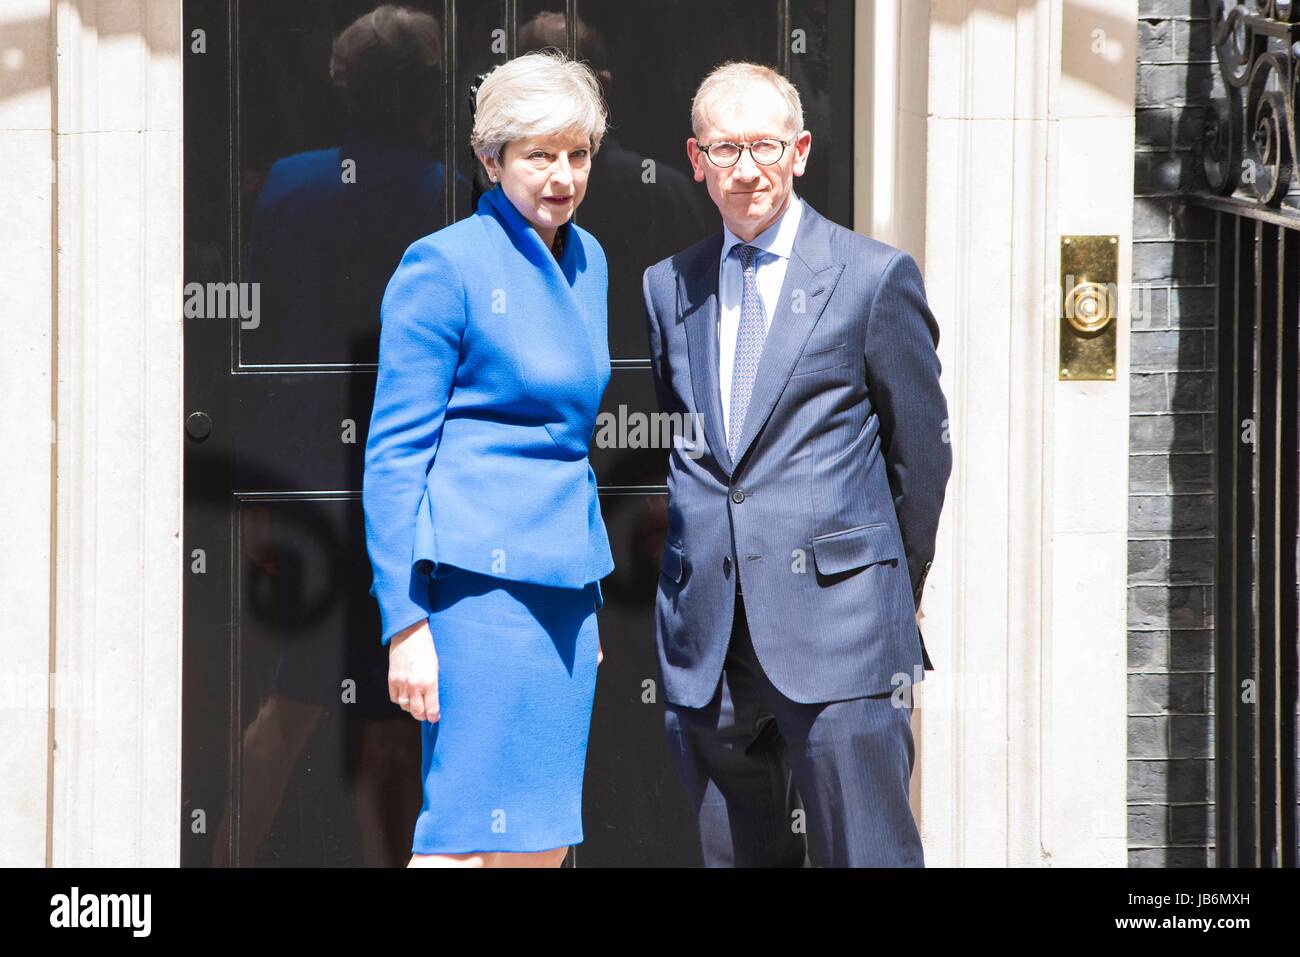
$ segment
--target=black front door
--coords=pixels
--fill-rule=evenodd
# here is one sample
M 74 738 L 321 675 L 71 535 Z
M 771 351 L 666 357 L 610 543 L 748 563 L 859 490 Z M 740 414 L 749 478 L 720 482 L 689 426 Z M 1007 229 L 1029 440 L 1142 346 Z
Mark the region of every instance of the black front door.
M 419 723 L 390 702 L 360 504 L 363 453 L 375 382 L 380 298 L 403 251 L 414 240 L 472 212 L 480 182 L 469 147 L 470 89 L 480 74 L 526 50 L 554 45 L 587 59 L 603 82 L 612 122 L 577 219 L 601 240 L 610 261 L 610 351 L 614 368 L 603 411 L 626 418 L 655 411 L 639 282 L 643 268 L 719 228 L 717 213 L 684 158 L 691 96 L 707 69 L 727 59 L 753 59 L 782 68 L 798 85 L 814 143 L 811 171 L 795 187 L 819 211 L 846 225 L 851 219 L 853 25 L 851 0 L 567 0 L 417 0 L 400 10 L 365 0 L 185 0 L 185 633 L 182 863 L 186 865 L 404 866 L 421 799 Z M 584 791 L 584 841 L 570 857 L 586 865 L 682 865 L 700 861 L 688 809 L 663 742 L 652 611 L 665 525 L 665 449 L 606 447 L 598 441 L 591 452 L 617 568 L 603 583 L 606 602 L 598 617 L 603 649 Z

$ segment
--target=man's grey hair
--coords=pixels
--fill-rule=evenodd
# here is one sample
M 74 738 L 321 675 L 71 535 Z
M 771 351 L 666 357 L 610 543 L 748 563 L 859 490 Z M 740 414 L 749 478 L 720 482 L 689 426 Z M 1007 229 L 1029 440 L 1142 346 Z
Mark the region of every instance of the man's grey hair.
M 606 129 L 607 115 L 598 79 L 588 66 L 557 51 L 544 50 L 525 54 L 498 66 L 484 81 L 477 92 L 474 124 L 470 144 L 476 154 L 490 156 L 500 162 L 506 143 L 522 138 L 576 132 L 589 137 L 593 157 L 598 150 Z
M 765 82 L 774 87 L 787 104 L 786 135 L 793 135 L 803 130 L 803 113 L 799 93 L 793 84 L 779 72 L 764 65 L 745 61 L 728 61 L 712 70 L 701 82 L 693 99 L 691 117 L 693 134 L 698 138 L 706 125 L 710 115 L 721 103 L 744 101 L 754 82 Z

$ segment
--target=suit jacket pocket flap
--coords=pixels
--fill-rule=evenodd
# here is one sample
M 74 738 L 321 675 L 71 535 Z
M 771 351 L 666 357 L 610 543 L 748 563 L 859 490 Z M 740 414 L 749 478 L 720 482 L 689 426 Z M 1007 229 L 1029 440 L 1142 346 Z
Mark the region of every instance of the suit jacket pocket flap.
M 844 364 L 847 353 L 847 347 L 844 343 L 834 346 L 801 355 L 793 370 L 793 375 L 797 375 L 829 369 Z
M 668 541 L 665 545 L 661 568 L 662 573 L 678 583 L 682 580 L 684 568 L 684 555 L 681 546 Z
M 901 558 L 901 547 L 888 524 L 881 523 L 856 527 L 815 537 L 811 541 L 817 570 L 824 575 L 831 575 L 881 561 Z

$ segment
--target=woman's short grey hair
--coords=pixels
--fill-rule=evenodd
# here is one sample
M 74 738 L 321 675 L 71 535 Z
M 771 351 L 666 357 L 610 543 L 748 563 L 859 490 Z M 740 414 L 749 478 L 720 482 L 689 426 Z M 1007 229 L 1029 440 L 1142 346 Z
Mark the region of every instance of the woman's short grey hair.
M 793 84 L 779 72 L 761 64 L 743 61 L 729 61 L 713 69 L 700 84 L 693 99 L 691 117 L 693 134 L 698 138 L 708 121 L 708 117 L 720 103 L 730 101 L 743 101 L 748 94 L 750 85 L 755 82 L 766 82 L 774 87 L 787 104 L 787 136 L 803 131 L 803 114 L 799 93 Z
M 528 53 L 506 62 L 491 72 L 477 92 L 474 124 L 470 144 L 476 154 L 490 156 L 500 162 L 506 143 L 522 138 L 574 132 L 586 135 L 591 142 L 592 156 L 598 150 L 606 129 L 607 115 L 598 78 L 588 66 L 561 53 L 547 50 Z

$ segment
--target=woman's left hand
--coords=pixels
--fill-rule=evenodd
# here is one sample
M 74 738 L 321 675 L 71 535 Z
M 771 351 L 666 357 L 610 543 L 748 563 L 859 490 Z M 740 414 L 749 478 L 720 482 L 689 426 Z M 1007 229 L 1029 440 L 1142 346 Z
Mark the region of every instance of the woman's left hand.
M 598 638 L 598 654 L 597 661 L 598 665 L 602 662 L 603 658 L 603 651 Z

